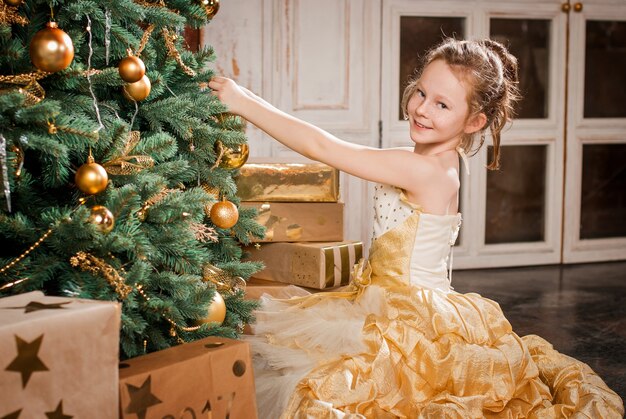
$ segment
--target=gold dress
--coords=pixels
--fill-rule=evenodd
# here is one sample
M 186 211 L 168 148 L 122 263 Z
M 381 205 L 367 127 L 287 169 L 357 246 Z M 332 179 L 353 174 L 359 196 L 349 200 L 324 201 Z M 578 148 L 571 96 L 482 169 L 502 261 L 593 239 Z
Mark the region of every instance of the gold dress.
M 586 364 L 555 351 L 550 343 L 535 335 L 520 337 L 514 333 L 498 304 L 475 293 L 461 294 L 450 288 L 448 264 L 451 248 L 457 237 L 461 221 L 461 214 L 441 216 L 423 213 L 418 206 L 408 202 L 402 192 L 392 186 L 380 185 L 375 188 L 375 210 L 374 237 L 368 261 L 362 261 L 356 266 L 351 285 L 339 291 L 310 294 L 296 286 L 288 287 L 282 300 L 262 296 L 262 308 L 256 312 L 257 322 L 249 339 L 253 352 L 260 419 L 293 418 L 550 418 L 568 417 L 597 418 L 623 418 L 623 402 Z

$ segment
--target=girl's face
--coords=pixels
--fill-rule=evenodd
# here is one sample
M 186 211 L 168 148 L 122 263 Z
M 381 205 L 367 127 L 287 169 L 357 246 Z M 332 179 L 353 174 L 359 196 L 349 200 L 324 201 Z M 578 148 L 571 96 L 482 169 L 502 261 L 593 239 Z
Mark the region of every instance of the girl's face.
M 407 103 L 408 118 L 410 125 L 410 138 L 418 145 L 432 146 L 436 144 L 449 142 L 458 143 L 461 139 L 461 135 L 471 129 L 468 125 L 469 106 L 467 100 L 470 87 L 468 83 L 457 75 L 444 60 L 436 60 L 427 65 L 416 85 L 417 89 Z

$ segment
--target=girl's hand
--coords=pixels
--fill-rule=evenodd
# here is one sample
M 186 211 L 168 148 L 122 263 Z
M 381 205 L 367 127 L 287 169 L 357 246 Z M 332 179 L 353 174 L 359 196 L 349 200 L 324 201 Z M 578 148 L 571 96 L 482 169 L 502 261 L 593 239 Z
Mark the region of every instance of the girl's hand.
M 246 89 L 238 85 L 231 79 L 219 76 L 217 76 L 210 79 L 209 86 L 220 101 L 228 107 L 229 112 L 242 116 L 243 107 L 246 101 L 251 99 L 251 93 L 248 93 Z

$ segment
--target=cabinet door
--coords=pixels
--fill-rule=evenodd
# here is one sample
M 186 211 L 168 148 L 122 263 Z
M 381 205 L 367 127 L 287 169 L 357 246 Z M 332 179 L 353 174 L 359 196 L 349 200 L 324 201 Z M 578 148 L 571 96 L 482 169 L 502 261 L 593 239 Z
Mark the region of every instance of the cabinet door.
M 567 164 L 564 242 L 564 262 L 583 262 L 626 258 L 626 9 L 623 2 L 587 2 L 580 3 L 570 11 L 570 44 L 568 104 Z
M 464 268 L 556 263 L 560 262 L 563 167 L 564 94 L 566 16 L 561 10 L 560 3 L 457 1 L 419 1 L 387 0 L 383 3 L 382 102 L 383 146 L 410 146 L 407 123 L 403 120 L 399 105 L 402 93 L 418 62 L 418 57 L 441 40 L 443 35 L 463 39 L 490 37 L 505 43 L 520 62 L 520 85 L 523 95 L 514 124 L 502 133 L 501 171 L 493 172 L 486 169 L 490 149 L 486 146 L 470 160 L 470 175 L 462 174 L 461 209 L 464 215 L 464 224 L 455 255 L 455 267 Z

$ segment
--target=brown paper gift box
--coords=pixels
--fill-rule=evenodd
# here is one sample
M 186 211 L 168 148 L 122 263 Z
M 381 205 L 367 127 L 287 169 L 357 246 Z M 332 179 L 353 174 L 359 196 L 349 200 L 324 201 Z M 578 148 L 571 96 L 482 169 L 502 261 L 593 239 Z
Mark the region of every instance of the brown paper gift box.
M 239 174 L 236 179 L 238 197 L 243 201 L 263 202 L 267 201 L 278 202 L 337 202 L 339 198 L 339 171 L 336 169 L 322 163 L 248 163 L 241 167 Z
M 354 265 L 362 256 L 362 243 L 358 241 L 346 241 L 344 242 L 313 242 L 291 243 L 269 243 L 261 245 L 258 249 L 252 246 L 247 248 L 249 260 L 262 261 L 265 265 L 265 269 L 254 274 L 256 278 L 288 283 L 316 289 L 330 288 L 349 284 L 350 274 Z
M 210 337 L 123 361 L 120 365 L 120 418 L 142 419 L 147 418 L 211 418 L 215 419 L 230 418 L 235 419 L 240 418 L 253 419 L 257 417 L 255 391 L 253 373 L 248 343 L 224 338 Z
M 286 288 L 290 287 L 292 284 L 282 282 L 266 280 L 253 277 L 247 280 L 244 299 L 253 300 L 259 299 L 262 295 L 266 294 L 278 299 L 285 298 L 289 298 L 290 294 L 286 293 Z M 319 289 L 300 287 L 312 293 L 325 291 Z
M 339 241 L 343 240 L 343 227 L 344 204 L 339 202 L 335 203 L 317 203 L 313 202 L 307 203 L 269 202 L 262 203 L 248 202 L 242 202 L 243 206 L 256 208 L 259 212 L 256 221 L 266 227 L 266 235 L 264 239 L 255 239 L 255 241 L 266 242 L 282 242 Z
M 116 418 L 118 413 L 118 368 L 119 358 L 120 304 L 112 302 L 45 296 L 38 291 L 7 297 L 0 299 L 0 417 L 31 418 L 61 417 L 88 418 Z

